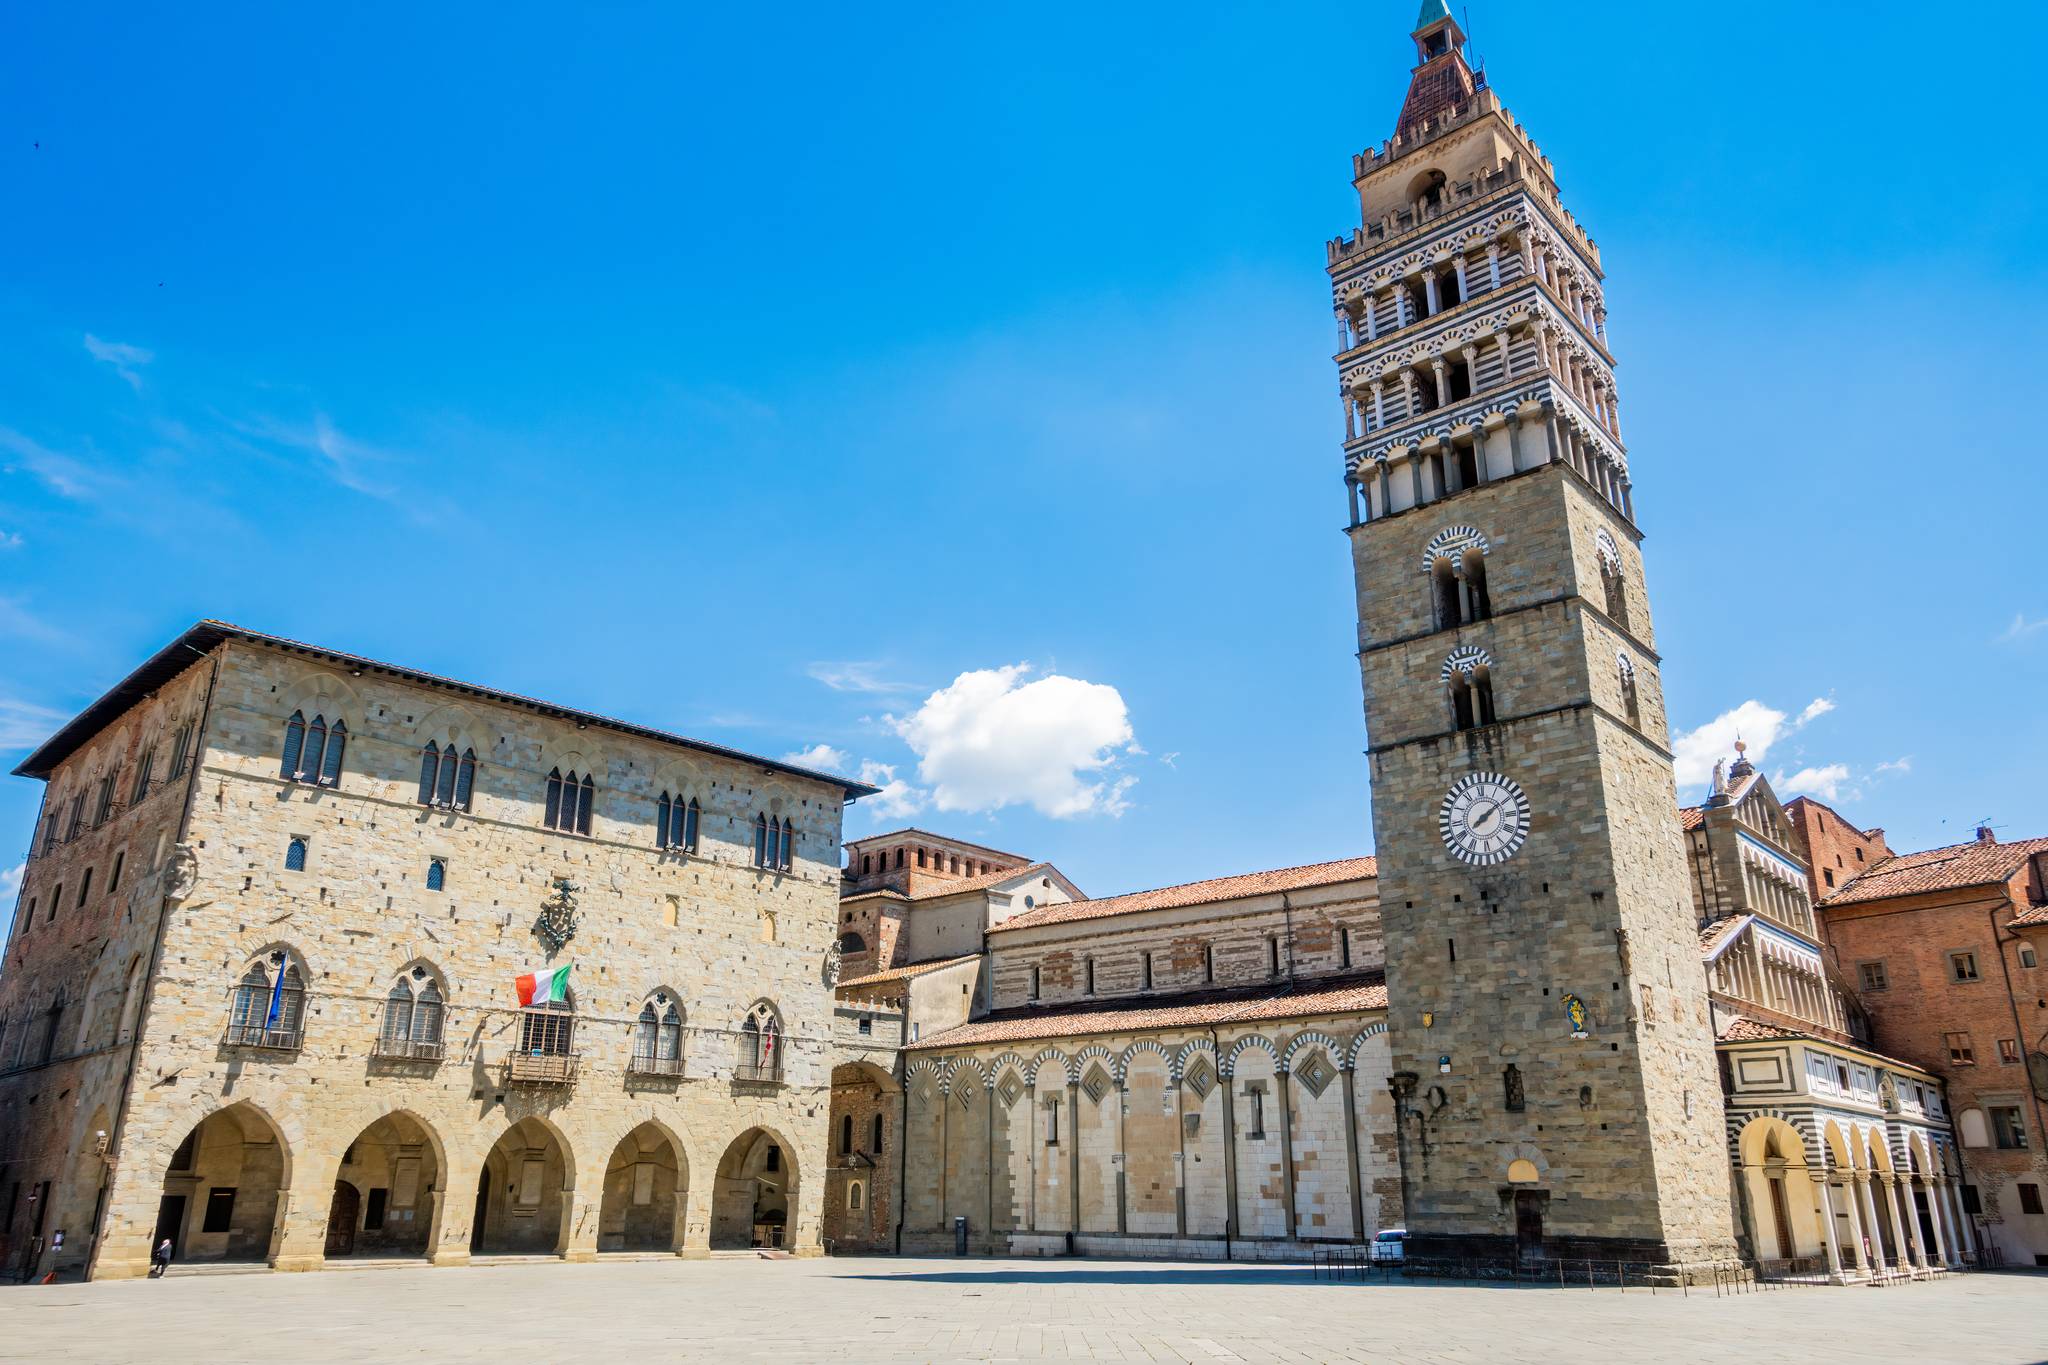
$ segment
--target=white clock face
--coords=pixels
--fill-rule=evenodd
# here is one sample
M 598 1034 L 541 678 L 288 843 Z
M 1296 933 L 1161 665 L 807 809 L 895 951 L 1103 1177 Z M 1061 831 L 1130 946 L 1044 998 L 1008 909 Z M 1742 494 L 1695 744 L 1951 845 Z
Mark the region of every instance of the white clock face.
M 1518 852 L 1527 837 L 1530 815 L 1529 799 L 1517 783 L 1499 774 L 1469 774 L 1454 783 L 1441 804 L 1439 816 L 1440 834 L 1448 851 L 1469 864 L 1483 866 L 1501 863 Z

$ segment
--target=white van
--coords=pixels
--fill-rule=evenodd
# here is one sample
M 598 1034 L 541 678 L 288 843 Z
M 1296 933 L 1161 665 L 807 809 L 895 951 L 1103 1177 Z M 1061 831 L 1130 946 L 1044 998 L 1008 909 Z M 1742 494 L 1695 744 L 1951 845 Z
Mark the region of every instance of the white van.
M 1376 1264 L 1387 1263 L 1399 1263 L 1405 1260 L 1405 1242 L 1408 1235 L 1405 1229 L 1386 1229 L 1377 1233 L 1370 1245 L 1370 1261 Z

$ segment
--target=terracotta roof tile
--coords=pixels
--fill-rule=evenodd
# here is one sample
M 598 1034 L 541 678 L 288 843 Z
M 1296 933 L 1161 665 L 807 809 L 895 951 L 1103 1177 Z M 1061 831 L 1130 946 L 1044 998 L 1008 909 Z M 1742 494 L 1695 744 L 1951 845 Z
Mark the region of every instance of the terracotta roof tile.
M 951 958 L 914 963 L 859 977 L 845 979 L 836 983 L 836 989 L 885 983 L 912 978 L 944 968 L 975 960 L 981 954 L 970 954 Z
M 996 933 L 1158 909 L 1176 908 L 1376 877 L 1376 859 L 1370 856 L 1214 879 L 1110 897 L 1042 906 L 993 925 L 989 932 Z
M 1703 955 L 1708 957 L 1752 917 L 1745 914 L 1739 914 L 1718 919 L 1699 930 L 1700 947 Z
M 1730 1042 L 1761 1041 L 1804 1038 L 1808 1036 L 1795 1030 L 1750 1019 L 1744 1016 L 1735 1016 L 1719 1034 L 1719 1041 Z
M 1678 812 L 1682 830 L 1691 831 L 1702 827 L 1704 823 L 1704 808 L 1699 806 L 1681 808 Z
M 1890 858 L 1878 863 L 1820 902 L 1823 906 L 1831 907 L 1942 890 L 2001 883 L 2014 874 L 2033 853 L 2048 851 L 2048 837 L 2010 842 L 1980 843 L 1975 841 Z
M 1028 861 L 1023 855 L 1002 851 L 967 840 L 914 827 L 903 827 L 898 829 L 846 841 L 849 847 L 858 847 L 912 836 L 936 840 L 956 847 L 972 849 L 1000 858 L 1007 859 L 1019 866 Z
M 938 885 L 921 888 L 914 893 L 907 893 L 892 887 L 879 887 L 842 895 L 842 902 L 873 896 L 888 896 L 911 901 L 924 901 L 987 889 L 1018 877 L 1050 870 L 1056 872 L 1051 863 L 1039 862 L 974 877 L 946 881 Z
M 2011 924 L 2015 926 L 2028 926 L 2048 924 L 2048 905 L 2036 905 L 2029 907 L 2015 917 Z
M 1186 993 L 1168 997 L 1153 995 L 1065 1006 L 1017 1008 L 997 1012 L 907 1046 L 906 1051 L 1193 1026 L 1386 1009 L 1387 994 L 1383 972 L 1374 972 L 1341 977 L 1316 978 L 1288 984 Z

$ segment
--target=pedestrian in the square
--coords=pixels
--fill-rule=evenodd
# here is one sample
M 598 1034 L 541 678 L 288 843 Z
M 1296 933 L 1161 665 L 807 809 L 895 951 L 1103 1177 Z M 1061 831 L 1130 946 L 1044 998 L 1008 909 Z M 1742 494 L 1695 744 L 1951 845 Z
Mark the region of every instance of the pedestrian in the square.
M 171 1262 L 173 1249 L 171 1239 L 166 1237 L 154 1249 L 151 1256 L 152 1266 L 149 1274 L 149 1278 L 160 1278 L 166 1273 Z

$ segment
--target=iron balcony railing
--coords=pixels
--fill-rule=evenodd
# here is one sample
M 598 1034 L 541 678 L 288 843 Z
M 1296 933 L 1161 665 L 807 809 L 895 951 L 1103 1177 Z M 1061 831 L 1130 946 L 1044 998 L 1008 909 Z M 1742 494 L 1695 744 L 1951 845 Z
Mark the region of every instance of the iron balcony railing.
M 445 1045 L 441 1040 L 427 1041 L 380 1037 L 373 1044 L 373 1055 L 381 1058 L 403 1060 L 441 1061 L 444 1057 Z
M 270 1028 L 260 1024 L 231 1025 L 226 1030 L 223 1039 L 225 1046 L 255 1048 L 283 1051 L 295 1051 L 301 1049 L 304 1031 L 300 1028 Z
M 735 1064 L 734 1079 L 751 1082 L 780 1084 L 783 1079 L 782 1067 L 779 1061 L 768 1062 L 743 1062 Z
M 579 1058 L 576 1053 L 543 1053 L 527 1054 L 515 1053 L 508 1057 L 505 1066 L 506 1083 L 548 1086 L 569 1086 L 575 1084 Z
M 664 1057 L 646 1053 L 635 1052 L 629 1058 L 627 1069 L 629 1073 L 651 1076 L 681 1076 L 683 1072 L 683 1060 L 680 1056 Z

